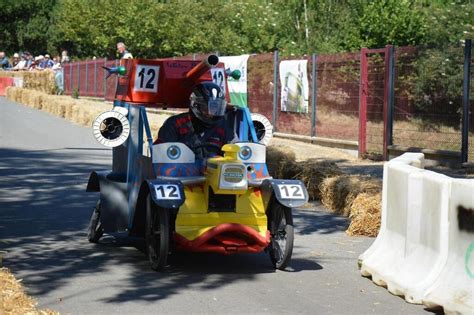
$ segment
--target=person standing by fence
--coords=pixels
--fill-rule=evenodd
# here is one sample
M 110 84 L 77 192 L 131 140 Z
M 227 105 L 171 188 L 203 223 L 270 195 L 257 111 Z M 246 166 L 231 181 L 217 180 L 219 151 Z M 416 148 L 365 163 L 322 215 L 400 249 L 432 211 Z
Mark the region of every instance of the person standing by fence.
M 118 42 L 117 45 L 117 50 L 119 51 L 120 59 L 133 59 L 133 57 L 131 53 L 126 50 L 126 47 L 124 43 L 122 42 Z

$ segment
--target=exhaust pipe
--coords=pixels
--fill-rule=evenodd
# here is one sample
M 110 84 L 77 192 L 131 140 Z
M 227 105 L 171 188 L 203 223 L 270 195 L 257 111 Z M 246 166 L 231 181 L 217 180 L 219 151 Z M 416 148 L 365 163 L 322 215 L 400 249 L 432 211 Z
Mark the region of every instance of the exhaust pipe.
M 185 78 L 186 85 L 193 85 L 195 81 L 210 69 L 214 67 L 218 64 L 219 60 L 218 56 L 216 55 L 210 55 L 205 59 L 203 60 L 198 64 L 186 73 Z

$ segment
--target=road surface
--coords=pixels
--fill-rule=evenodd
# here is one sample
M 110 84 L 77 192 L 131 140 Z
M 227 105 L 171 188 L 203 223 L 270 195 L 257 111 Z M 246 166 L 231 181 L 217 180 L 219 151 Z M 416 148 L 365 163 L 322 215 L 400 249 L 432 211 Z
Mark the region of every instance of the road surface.
M 70 314 L 170 314 L 230 313 L 311 314 L 426 314 L 422 306 L 411 305 L 359 275 L 356 258 L 374 242 L 371 238 L 347 236 L 344 232 L 348 224 L 346 218 L 332 215 L 319 206 L 314 209 L 295 211 L 295 247 L 290 271 L 273 271 L 267 254 L 254 254 L 223 256 L 207 254 L 182 254 L 175 258 L 171 267 L 164 272 L 155 272 L 150 269 L 143 250 L 143 241 L 121 235 L 104 237 L 98 245 L 88 243 L 85 232 L 90 214 L 97 197 L 96 193 L 85 193 L 89 171 L 108 169 L 111 162 L 111 151 L 95 142 L 90 128 L 74 125 L 60 118 L 0 98 L 0 250 L 8 250 L 3 263 L 22 281 L 29 293 L 39 300 L 39 308 L 48 308 Z

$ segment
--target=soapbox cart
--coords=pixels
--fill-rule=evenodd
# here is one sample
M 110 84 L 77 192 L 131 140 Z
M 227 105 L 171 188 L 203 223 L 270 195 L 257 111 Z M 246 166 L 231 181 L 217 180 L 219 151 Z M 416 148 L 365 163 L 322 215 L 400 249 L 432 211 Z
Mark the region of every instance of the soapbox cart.
M 305 186 L 298 180 L 273 179 L 269 175 L 266 164 L 266 146 L 259 143 L 249 110 L 228 105 L 225 116 L 226 123 L 238 136 L 239 142 L 224 145 L 222 149 L 223 155 L 202 160 L 196 159 L 192 150 L 182 143 L 161 143 L 154 146 L 145 108 L 187 108 L 189 103 L 189 96 L 194 85 L 203 81 L 213 81 L 224 89 L 229 100 L 226 77 L 230 75 L 238 78 L 238 72 L 229 73 L 214 54 L 202 61 L 161 59 L 157 60 L 132 59 L 123 61 L 120 67 L 108 69 L 110 73 L 118 73 L 117 91 L 113 109 L 100 115 L 95 121 L 93 127 L 95 136 L 100 143 L 113 148 L 112 170 L 91 172 L 87 187 L 88 192 L 100 192 L 100 196 L 91 216 L 88 232 L 89 242 L 98 242 L 104 233 L 126 231 L 131 235 L 145 238 L 148 259 L 153 269 L 160 270 L 167 265 L 168 256 L 175 251 L 212 252 L 227 254 L 247 252 L 256 253 L 267 251 L 275 268 L 283 269 L 290 263 L 294 238 L 292 208 L 300 206 L 307 202 L 308 196 Z

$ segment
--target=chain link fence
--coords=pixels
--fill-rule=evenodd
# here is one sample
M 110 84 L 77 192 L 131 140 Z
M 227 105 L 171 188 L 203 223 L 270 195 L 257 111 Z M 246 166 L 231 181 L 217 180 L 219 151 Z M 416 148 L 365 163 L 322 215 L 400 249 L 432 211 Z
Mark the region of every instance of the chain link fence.
M 396 48 L 395 77 L 395 92 L 393 134 L 393 143 L 408 148 L 414 147 L 419 148 L 460 152 L 461 148 L 462 91 L 462 83 L 464 55 L 462 47 L 449 47 L 432 49 L 427 47 L 419 47 L 410 49 Z

